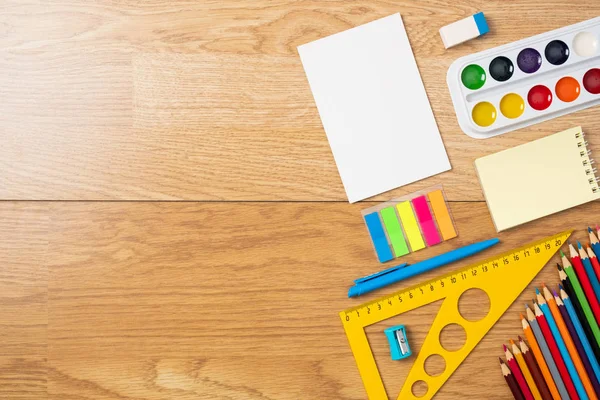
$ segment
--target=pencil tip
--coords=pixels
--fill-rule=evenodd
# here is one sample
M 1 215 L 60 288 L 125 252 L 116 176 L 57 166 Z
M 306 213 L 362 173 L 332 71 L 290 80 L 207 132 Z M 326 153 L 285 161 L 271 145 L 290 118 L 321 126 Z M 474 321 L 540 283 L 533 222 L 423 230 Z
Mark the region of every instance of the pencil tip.
M 560 250 L 560 254 L 562 258 L 563 257 L 565 256 L 562 250 Z
M 578 248 L 581 249 L 582 247 L 581 243 L 578 241 L 577 242 Z
M 558 285 L 560 290 L 564 290 L 563 286 L 561 285 L 563 284 L 560 284 Z
M 523 340 L 521 336 L 519 335 L 518 334 L 518 338 L 520 342 L 523 342 Z
M 502 346 L 503 346 L 503 350 L 506 352 L 507 351 L 507 347 L 504 343 Z
M 520 313 L 520 319 L 524 319 L 524 317 L 523 313 Z
M 500 364 L 504 364 L 504 362 L 501 357 L 498 357 L 499 359 Z
M 553 290 L 552 292 L 555 297 L 559 297 L 559 295 L 558 295 L 556 290 Z
M 539 295 L 540 293 L 539 288 L 536 288 L 536 294 Z
M 592 231 L 591 227 L 588 227 L 588 232 L 591 233 Z
M 529 306 L 526 302 L 525 304 L 525 308 L 528 309 L 529 309 Z

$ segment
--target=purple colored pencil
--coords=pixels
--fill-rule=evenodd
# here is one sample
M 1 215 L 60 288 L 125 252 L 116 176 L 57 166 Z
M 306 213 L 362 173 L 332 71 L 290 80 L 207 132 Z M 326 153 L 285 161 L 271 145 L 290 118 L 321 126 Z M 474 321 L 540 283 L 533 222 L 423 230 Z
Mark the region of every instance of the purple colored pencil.
M 556 301 L 558 308 L 577 350 L 587 373 L 589 377 L 595 393 L 600 397 L 600 383 L 595 375 L 595 374 L 588 357 L 591 356 L 585 352 L 583 345 L 571 320 L 568 312 L 561 298 L 556 291 L 553 291 L 553 295 Z

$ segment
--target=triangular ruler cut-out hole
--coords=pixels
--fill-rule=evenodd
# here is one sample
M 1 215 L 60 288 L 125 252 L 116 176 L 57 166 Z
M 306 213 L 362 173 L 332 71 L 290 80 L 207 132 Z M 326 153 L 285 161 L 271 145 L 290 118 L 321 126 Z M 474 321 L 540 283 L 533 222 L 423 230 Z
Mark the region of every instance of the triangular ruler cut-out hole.
M 434 318 L 441 304 L 441 300 L 406 313 L 388 319 L 379 323 L 374 324 L 365 328 L 366 334 L 388 396 L 394 398 L 401 389 L 420 349 L 429 331 Z M 407 338 L 412 351 L 413 355 L 408 358 L 401 360 L 392 360 L 390 354 L 390 348 L 389 343 L 383 331 L 384 329 L 397 325 L 405 325 L 407 328 Z
M 397 398 L 402 400 L 421 399 L 431 399 L 520 294 L 529 284 L 570 236 L 573 231 L 567 231 L 529 244 L 471 265 L 451 273 L 341 312 L 340 316 L 369 399 L 380 400 Z M 365 328 L 441 300 L 441 304 L 420 350 L 417 355 L 399 394 L 395 396 L 388 396 L 365 331 Z M 486 293 L 490 301 L 489 313 L 475 322 L 465 319 L 459 310 L 459 298 L 470 289 L 480 289 Z M 466 333 L 466 342 L 460 350 L 450 352 L 441 346 L 440 337 L 443 328 L 451 324 L 461 325 Z M 434 353 L 444 358 L 446 366 L 444 372 L 437 376 L 431 376 L 425 372 L 425 360 Z M 413 394 L 413 385 L 417 391 L 425 391 L 422 397 L 418 397 Z

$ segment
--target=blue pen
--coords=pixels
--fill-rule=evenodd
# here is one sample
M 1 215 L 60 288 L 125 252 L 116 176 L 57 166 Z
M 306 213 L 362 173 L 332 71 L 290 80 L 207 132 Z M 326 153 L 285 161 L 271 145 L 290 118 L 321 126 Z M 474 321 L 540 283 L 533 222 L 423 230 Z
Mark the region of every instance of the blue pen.
M 570 377 L 581 400 L 589 400 L 588 396 L 570 355 L 567 349 L 566 345 L 548 305 L 544 297 L 536 287 L 537 300 L 540 310 L 542 311 L 554 338 L 570 376 Z
M 457 261 L 482 251 L 499 243 L 499 239 L 496 238 L 465 246 L 434 257 L 410 266 L 405 263 L 365 277 L 354 280 L 355 285 L 350 288 L 348 293 L 348 297 L 355 297 L 389 285 L 405 279 Z
M 578 251 L 583 264 L 586 273 L 592 286 L 594 292 L 598 301 L 600 302 L 600 283 L 596 275 L 590 260 L 586 251 L 582 247 L 581 243 L 577 242 L 578 247 Z
M 586 335 L 583 327 L 579 319 L 575 309 L 569 297 L 560 285 L 560 294 L 561 298 L 570 317 L 574 327 L 580 339 L 585 352 L 588 356 L 588 360 L 589 360 L 595 375 L 599 382 L 600 380 L 600 365 L 594 354 L 593 350 L 589 341 Z

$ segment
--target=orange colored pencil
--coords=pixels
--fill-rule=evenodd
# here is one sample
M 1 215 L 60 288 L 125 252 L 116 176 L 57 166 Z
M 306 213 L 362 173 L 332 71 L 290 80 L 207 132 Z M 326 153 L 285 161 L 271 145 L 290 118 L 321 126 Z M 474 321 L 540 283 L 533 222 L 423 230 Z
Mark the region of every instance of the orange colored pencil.
M 513 354 L 519 366 L 532 395 L 535 400 L 543 400 L 534 379 L 520 350 L 514 341 L 515 340 L 510 339 L 510 343 L 512 347 Z
M 535 336 L 526 318 L 521 313 L 521 319 L 524 333 L 531 349 L 550 392 L 552 396 L 553 400 L 561 400 L 561 396 L 555 383 L 549 368 L 545 360 L 542 352 L 538 344 Z
M 576 370 L 583 384 L 586 393 L 591 400 L 598 400 L 589 377 L 572 339 L 559 310 L 554 297 L 547 287 L 543 284 L 544 297 L 553 316 L 560 333 L 566 345 L 568 352 L 571 357 Z

